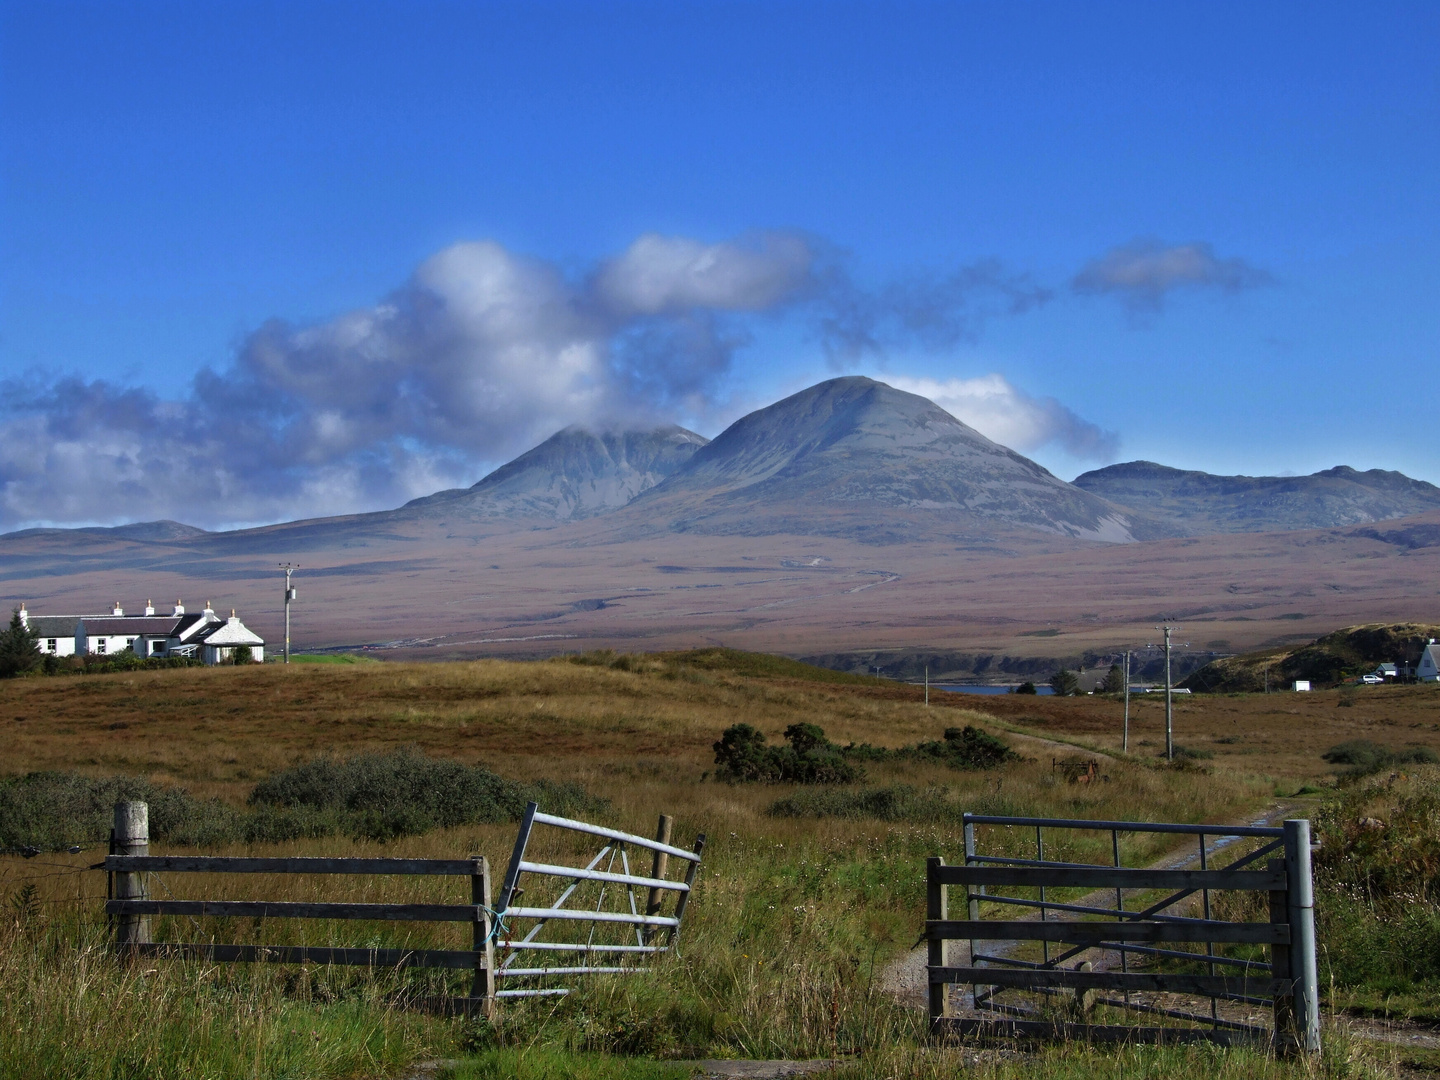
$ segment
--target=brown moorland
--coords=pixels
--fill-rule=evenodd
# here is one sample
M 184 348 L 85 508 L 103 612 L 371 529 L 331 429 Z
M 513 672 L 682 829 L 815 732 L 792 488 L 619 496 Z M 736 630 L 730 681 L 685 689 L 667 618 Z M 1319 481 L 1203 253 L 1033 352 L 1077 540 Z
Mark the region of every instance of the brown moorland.
M 770 806 L 795 788 L 701 781 L 713 765 L 710 745 L 727 724 L 746 719 L 773 736 L 797 720 L 820 723 L 834 741 L 894 746 L 937 737 L 944 727 L 973 722 L 1004 735 L 1028 759 L 987 773 L 906 762 L 867 763 L 867 786 L 945 787 L 945 807 L 1079 817 L 1198 821 L 1248 821 L 1275 798 L 1331 771 L 1318 757 L 1329 741 L 1363 736 L 1391 746 L 1440 745 L 1440 696 L 1433 687 L 1377 688 L 1344 705 L 1339 692 L 1180 700 L 1175 715 L 1179 742 L 1216 751 L 1200 768 L 1166 769 L 1155 760 L 1163 735 L 1160 702 L 1133 700 L 1132 759 L 1106 759 L 1107 783 L 1068 784 L 1051 770 L 1051 757 L 1117 746 L 1121 704 L 1107 699 L 982 698 L 935 691 L 927 709 L 920 688 L 849 676 L 764 657 L 707 650 L 698 653 L 454 664 L 279 665 L 10 680 L 0 685 L 7 773 L 46 769 L 138 774 L 238 803 L 263 775 L 314 755 L 417 746 L 432 756 L 482 763 L 509 777 L 576 781 L 610 800 L 606 822 L 645 832 L 660 809 L 676 814 L 680 843 L 705 830 L 712 839 L 686 930 L 687 951 L 655 981 L 600 981 L 564 1008 L 517 1005 L 507 1012 L 510 1034 L 523 1044 L 648 1056 L 858 1056 L 852 1076 L 895 1076 L 894 1063 L 917 1046 L 916 1018 L 877 992 L 876 971 L 912 944 L 923 903 L 923 855 L 961 855 L 955 818 L 773 817 Z M 134 972 L 115 968 L 99 949 L 98 875 L 82 873 L 94 852 L 0 859 L 0 888 L 19 915 L 0 924 L 0 991 L 20 1026 L 0 1032 L 0 1065 L 44 1059 L 52 1075 L 254 1076 L 392 1076 L 401 1063 L 463 1047 L 467 1032 L 393 1008 L 396 976 L 365 983 L 356 973 L 166 963 Z M 186 882 L 171 874 L 162 886 L 193 897 L 455 901 L 453 882 L 248 878 Z M 450 856 L 480 850 L 503 862 L 514 826 L 469 826 L 379 844 L 337 837 L 223 849 L 258 853 Z M 173 919 L 163 934 L 252 940 L 417 946 L 449 943 L 466 928 L 198 924 Z M 1310 1076 L 1310 1072 L 1257 1058 L 1183 1050 L 1136 1053 L 1136 1075 Z M 1025 1075 L 1085 1078 L 1114 1075 L 1119 1058 L 1077 1050 L 1020 1061 Z M 1372 1075 L 1367 1057 L 1340 1040 L 1341 1075 Z M 951 1074 L 965 1059 L 938 1054 L 933 1075 Z M 1132 840 L 1126 862 L 1159 853 Z M 39 890 L 17 907 L 26 882 Z

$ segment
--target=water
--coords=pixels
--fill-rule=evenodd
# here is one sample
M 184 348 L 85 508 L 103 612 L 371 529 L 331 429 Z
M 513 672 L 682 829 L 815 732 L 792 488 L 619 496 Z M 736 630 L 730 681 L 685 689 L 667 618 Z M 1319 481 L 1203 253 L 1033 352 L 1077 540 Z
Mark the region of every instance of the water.
M 998 695 L 1012 693 L 1013 687 L 1009 685 L 978 685 L 944 684 L 931 684 L 934 688 L 954 692 L 985 695 Z M 1044 684 L 1036 684 L 1036 695 L 1053 696 L 1053 688 Z

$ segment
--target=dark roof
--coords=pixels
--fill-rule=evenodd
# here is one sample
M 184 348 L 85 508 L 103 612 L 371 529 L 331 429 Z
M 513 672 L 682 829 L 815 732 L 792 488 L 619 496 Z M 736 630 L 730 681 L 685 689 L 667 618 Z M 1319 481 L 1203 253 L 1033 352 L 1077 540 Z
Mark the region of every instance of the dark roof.
M 86 636 L 153 635 L 169 636 L 176 628 L 180 620 L 173 616 L 107 616 L 83 618 Z
M 178 617 L 171 635 L 180 637 L 182 641 L 192 637 L 197 629 L 202 629 L 207 624 L 218 624 L 215 616 L 207 616 L 202 612 L 188 614 Z
M 84 617 L 76 615 L 44 616 L 29 615 L 27 620 L 29 627 L 36 631 L 41 638 L 61 637 L 73 637 L 77 623 Z

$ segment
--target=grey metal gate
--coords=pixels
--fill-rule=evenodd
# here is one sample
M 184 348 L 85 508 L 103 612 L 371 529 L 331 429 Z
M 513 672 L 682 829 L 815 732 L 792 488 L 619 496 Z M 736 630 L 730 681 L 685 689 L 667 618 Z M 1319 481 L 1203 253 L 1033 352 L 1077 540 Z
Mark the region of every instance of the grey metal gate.
M 928 859 L 926 936 L 929 942 L 929 1007 L 932 1033 L 941 1036 L 1006 1035 L 1120 1041 L 1270 1041 L 1282 1052 L 1320 1049 L 1309 821 L 1289 820 L 1278 828 L 964 815 L 965 866 L 947 866 L 941 858 Z M 1198 838 L 1198 868 L 1127 868 L 1121 864 L 1120 837 L 1124 833 L 1187 834 Z M 1045 829 L 1109 831 L 1113 858 L 1109 865 L 1061 862 L 1045 858 Z M 1268 892 L 1268 921 L 1231 921 L 1213 918 L 1212 893 L 1228 890 Z M 1035 831 L 1035 858 L 983 854 L 976 829 L 984 825 Z M 1092 1023 L 1091 1010 L 1098 1005 L 1186 1023 L 1152 1027 Z M 1274 1020 L 1269 1027 L 1221 1015 L 1221 1002 L 1270 1007 Z M 1217 868 L 1211 858 L 1238 841 L 1261 840 L 1259 846 Z M 965 886 L 966 919 L 949 919 L 949 886 Z M 970 985 L 970 1015 L 957 1015 L 950 998 L 952 984 Z M 949 941 L 970 941 L 969 965 L 950 964 Z M 1225 946 L 1268 947 L 1268 960 L 1226 955 Z M 1066 1016 L 1036 1006 L 1034 998 L 1064 1001 Z M 1206 974 L 1169 970 L 1179 961 L 1205 968 Z M 1026 943 L 1039 943 L 1039 957 L 1019 955 Z M 994 918 L 1017 908 L 1031 913 L 1029 918 Z M 1208 1016 L 1189 1003 L 1196 998 L 1209 998 Z M 1073 890 L 1106 890 L 1103 894 L 1074 895 Z M 1204 944 L 1203 954 L 1176 947 Z M 1053 895 L 1056 889 L 1071 890 L 1063 900 Z

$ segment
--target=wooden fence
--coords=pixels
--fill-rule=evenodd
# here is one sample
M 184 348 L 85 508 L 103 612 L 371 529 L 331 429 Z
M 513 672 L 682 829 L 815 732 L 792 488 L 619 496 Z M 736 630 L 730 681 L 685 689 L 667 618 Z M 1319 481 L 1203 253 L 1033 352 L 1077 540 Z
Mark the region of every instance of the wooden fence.
M 1308 820 L 1286 820 L 1283 828 L 1233 827 L 964 815 L 965 866 L 947 866 L 942 858 L 930 858 L 927 867 L 927 923 L 931 1030 L 936 1036 L 998 1035 L 1162 1042 L 1203 1040 L 1224 1043 L 1266 1039 L 1282 1052 L 1319 1050 L 1320 1040 Z M 1191 834 L 1199 839 L 1198 868 L 1148 869 L 1121 866 L 1121 833 Z M 1046 860 L 1044 829 L 1109 831 L 1113 856 L 1110 866 Z M 1214 918 L 1211 894 L 1229 889 L 1268 893 L 1268 922 L 1235 922 Z M 983 854 L 977 848 L 977 825 L 1035 830 L 1035 859 Z M 1090 1022 L 1095 1004 L 1190 1022 L 1190 1026 L 1145 1027 Z M 1220 1001 L 1271 1007 L 1274 1022 L 1269 1028 L 1219 1015 Z M 1063 1000 L 1068 1016 L 997 998 L 1006 990 Z M 1211 855 L 1247 837 L 1264 841 L 1259 847 L 1219 868 L 1210 866 Z M 1181 961 L 1206 968 L 1206 973 L 1130 969 L 1132 961 Z M 1208 1017 L 1171 998 L 1145 1001 L 1146 993 L 1210 998 Z M 968 984 L 972 1016 L 956 1016 L 951 1002 L 951 985 Z M 1231 956 L 1216 948 L 1236 944 L 1269 949 L 1268 961 Z M 949 918 L 948 887 L 965 886 L 966 919 Z M 950 964 L 948 942 L 970 942 L 969 966 Z M 1038 918 L 991 918 L 997 906 L 1037 911 Z M 1113 890 L 1114 907 L 1073 890 Z M 1039 943 L 1039 959 L 1015 955 L 1023 943 Z M 1054 889 L 1072 890 L 1065 901 L 1055 899 Z M 1171 947 L 1204 944 L 1205 953 Z M 1012 950 L 992 947 L 991 942 L 1013 942 Z M 1106 968 L 1118 956 L 1119 970 Z M 1106 990 L 1123 996 L 1097 997 Z
M 527 807 L 497 905 L 492 904 L 491 868 L 485 856 L 457 859 L 162 856 L 149 855 L 148 808 L 144 802 L 117 803 L 111 853 L 102 865 L 111 878 L 106 912 L 113 920 L 117 945 L 124 954 L 196 958 L 216 962 L 313 963 L 393 968 L 422 967 L 473 971 L 470 995 L 428 1001 L 445 1012 L 479 1012 L 494 1019 L 497 999 L 567 993 L 566 987 L 497 989 L 497 979 L 543 982 L 553 977 L 645 970 L 632 965 L 540 967 L 515 966 L 515 958 L 524 951 L 655 955 L 674 947 L 705 838 L 700 836 L 693 852 L 669 845 L 672 818 L 662 815 L 657 841 L 540 812 L 533 802 Z M 412 875 L 468 877 L 471 883 L 469 904 L 414 904 L 152 899 L 148 883 L 157 873 Z M 150 918 L 160 915 L 461 923 L 473 925 L 470 949 L 418 949 L 162 942 L 152 941 Z M 530 862 L 524 856 L 537 823 L 605 838 L 608 842 L 586 868 Z M 543 907 L 518 907 L 521 873 L 572 881 L 556 900 Z M 587 941 L 552 942 L 540 939 L 540 930 L 553 921 L 591 926 Z M 634 926 L 638 939 L 633 945 L 596 942 L 596 927 Z M 600 901 L 593 910 L 565 906 L 583 882 L 600 882 Z M 626 845 L 653 851 L 652 875 L 645 877 L 630 874 Z M 630 910 L 605 910 L 606 887 L 623 884 Z M 684 880 L 665 879 L 670 856 L 689 861 Z M 606 857 L 621 860 L 622 873 L 596 868 Z M 635 889 L 648 890 L 645 915 L 636 910 Z M 516 938 L 515 923 L 523 919 L 535 924 L 523 938 Z M 667 892 L 679 897 L 669 915 L 662 913 Z

